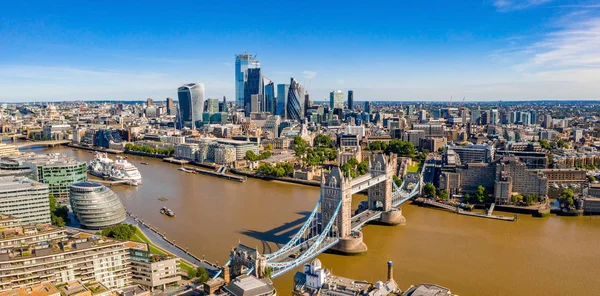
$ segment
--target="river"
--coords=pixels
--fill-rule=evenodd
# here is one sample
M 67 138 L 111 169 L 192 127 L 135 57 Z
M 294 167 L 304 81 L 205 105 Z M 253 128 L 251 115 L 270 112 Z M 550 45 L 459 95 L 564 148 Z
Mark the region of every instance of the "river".
M 402 289 L 418 283 L 435 283 L 449 288 L 458 295 L 599 295 L 600 287 L 597 273 L 600 266 L 600 217 L 561 217 L 535 218 L 520 214 L 518 222 L 507 222 L 458 215 L 438 210 L 404 204 L 403 212 L 408 224 L 396 227 L 370 225 L 363 228 L 364 240 L 370 250 L 364 256 L 346 256 L 322 254 L 318 258 L 337 275 L 372 281 L 386 279 L 386 261 L 393 260 L 395 278 Z M 184 173 L 177 170 L 178 166 L 154 159 L 129 156 L 129 161 L 138 167 L 143 177 L 143 186 L 116 186 L 112 188 L 121 198 L 127 209 L 137 215 L 198 256 L 223 264 L 228 258 L 230 249 L 239 242 L 268 251 L 287 241 L 314 207 L 319 195 L 319 188 L 251 179 L 242 184 L 209 176 Z M 83 161 L 91 160 L 94 156 L 86 151 L 61 147 L 48 149 L 31 149 L 36 152 L 61 152 Z M 280 295 L 291 295 L 293 272 L 273 280 Z M 176 212 L 176 218 L 168 218 L 158 212 L 163 205 Z M 362 196 L 356 196 L 353 203 L 356 207 Z M 168 201 L 159 201 L 158 197 L 167 197 Z M 150 165 L 141 165 L 142 160 Z

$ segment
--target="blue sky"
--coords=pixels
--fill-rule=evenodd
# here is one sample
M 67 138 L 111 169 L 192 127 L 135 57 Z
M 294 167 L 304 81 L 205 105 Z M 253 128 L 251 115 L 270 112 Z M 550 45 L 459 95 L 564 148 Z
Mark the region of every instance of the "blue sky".
M 331 89 L 354 90 L 356 100 L 447 100 L 452 96 L 457 100 L 475 101 L 557 99 L 600 99 L 600 1 L 504 0 L 480 0 L 476 1 L 268 1 L 32 1 L 0 1 L 0 102 L 109 99 L 114 100 L 142 100 L 148 97 L 161 100 L 168 96 L 175 97 L 177 87 L 188 82 L 204 82 L 207 96 L 234 99 L 234 54 L 246 51 L 257 54 L 265 75 L 278 83 L 288 83 L 291 75 L 306 85 L 313 100 L 326 100 Z

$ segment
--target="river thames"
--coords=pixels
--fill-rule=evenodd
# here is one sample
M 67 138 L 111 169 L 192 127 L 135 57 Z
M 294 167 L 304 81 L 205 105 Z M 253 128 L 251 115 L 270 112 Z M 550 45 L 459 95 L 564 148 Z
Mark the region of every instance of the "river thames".
M 346 256 L 323 254 L 318 257 L 336 275 L 371 281 L 383 280 L 386 276 L 386 261 L 393 260 L 395 279 L 403 290 L 417 283 L 435 283 L 447 287 L 458 295 L 598 295 L 600 284 L 597 273 L 600 266 L 600 217 L 561 217 L 535 218 L 520 214 L 517 222 L 508 222 L 464 216 L 408 204 L 402 207 L 408 224 L 396 227 L 369 225 L 363 228 L 364 241 L 369 248 L 367 254 L 359 256 Z M 262 252 L 270 252 L 289 239 L 314 207 L 319 195 L 319 188 L 251 179 L 244 183 L 225 180 L 209 176 L 185 173 L 177 170 L 178 166 L 154 159 L 129 156 L 129 161 L 136 165 L 143 177 L 143 185 L 138 187 L 126 186 L 112 187 L 128 210 L 148 222 L 195 254 L 222 265 L 227 261 L 230 249 L 240 242 L 256 248 Z M 87 162 L 94 156 L 86 151 L 61 147 L 49 149 L 34 149 L 35 152 L 61 152 Z M 274 280 L 279 295 L 291 295 L 293 271 Z M 176 219 L 159 214 L 159 209 L 165 205 L 176 213 Z M 355 208 L 364 196 L 355 196 L 353 203 Z M 159 197 L 169 199 L 160 202 Z

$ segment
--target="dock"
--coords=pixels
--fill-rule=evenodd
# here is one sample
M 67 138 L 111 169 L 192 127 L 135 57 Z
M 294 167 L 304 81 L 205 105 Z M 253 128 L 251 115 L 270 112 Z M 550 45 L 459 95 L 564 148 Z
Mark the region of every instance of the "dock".
M 246 177 L 241 176 L 237 176 L 226 174 L 226 170 L 227 170 L 225 166 L 219 166 L 216 171 L 205 170 L 203 169 L 191 167 L 183 167 L 181 170 L 185 172 L 195 172 L 201 174 L 213 176 L 229 180 L 240 182 L 244 182 L 247 180 Z
M 416 199 L 416 202 L 427 205 L 443 209 L 462 215 L 472 216 L 476 217 L 492 219 L 504 221 L 517 221 L 517 216 L 513 216 L 493 215 L 492 213 L 496 204 L 492 204 L 486 213 L 478 213 L 466 211 L 456 206 L 435 201 L 435 200 L 420 197 Z
M 184 165 L 182 164 L 187 164 L 191 161 L 181 159 L 173 158 L 174 157 L 171 157 L 167 158 L 163 158 L 163 161 L 173 163 L 179 164 Z

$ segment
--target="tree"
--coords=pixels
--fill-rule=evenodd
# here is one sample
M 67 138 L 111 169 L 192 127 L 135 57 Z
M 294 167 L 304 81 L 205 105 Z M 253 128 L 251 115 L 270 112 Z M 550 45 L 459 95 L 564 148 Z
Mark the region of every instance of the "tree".
M 520 194 L 516 194 L 511 197 L 511 200 L 513 204 L 518 204 L 522 202 L 523 202 L 524 196 Z
M 401 187 L 402 181 L 398 176 L 394 175 L 393 176 L 393 181 L 395 184 L 395 185 L 399 187 L 400 185 Z
M 118 225 L 111 226 L 104 228 L 101 232 L 101 234 L 107 237 L 110 237 L 121 240 L 128 240 L 135 234 L 136 230 L 136 226 L 129 224 L 116 224 Z
M 188 279 L 192 279 L 197 277 L 198 273 L 197 269 L 191 269 L 187 271 L 187 275 Z
M 198 277 L 197 282 L 197 283 L 202 284 L 206 282 L 210 279 L 209 275 L 207 271 L 204 267 L 198 267 L 196 271 L 196 277 Z
M 265 266 L 264 272 L 264 276 L 268 278 L 271 278 L 272 276 L 272 268 L 267 266 L 266 268 Z
M 444 190 L 441 190 L 439 193 L 439 198 L 442 200 L 447 200 L 448 198 L 448 192 Z
M 423 190 L 424 190 L 424 192 L 427 196 L 431 197 L 435 196 L 436 189 L 434 185 L 430 183 L 426 183 Z
M 475 193 L 474 193 L 476 201 L 479 203 L 482 203 L 486 201 L 487 197 L 487 193 L 485 187 L 484 187 L 480 185 L 480 186 L 477 187 Z
M 327 148 L 331 148 L 334 146 L 333 143 L 332 139 L 328 136 L 324 134 L 318 134 L 315 138 L 313 142 L 313 143 L 315 147 Z
M 62 227 L 66 225 L 66 221 L 68 221 L 68 209 L 67 207 L 63 205 L 59 205 L 56 198 L 53 194 L 49 194 L 49 201 L 51 220 L 51 224 L 57 226 Z
M 256 155 L 253 151 L 249 150 L 246 152 L 245 159 L 250 161 L 254 161 L 258 159 L 258 155 Z
M 410 142 L 393 139 L 395 140 L 391 140 L 387 148 L 386 152 L 389 153 L 394 153 L 400 156 L 407 157 L 412 157 L 416 155 L 416 150 L 413 144 Z
M 540 143 L 539 141 L 541 147 L 548 150 L 552 150 L 552 146 L 548 143 L 548 141 L 542 139 L 541 141 L 540 139 Z
M 465 201 L 469 202 L 471 198 L 470 194 L 466 193 L 464 196 Z
M 297 157 L 299 157 L 305 153 L 306 153 L 307 147 L 307 142 L 299 136 L 297 136 L 294 138 L 293 145 L 293 150 L 294 150 Z
M 344 174 L 344 176 L 352 178 L 366 174 L 368 171 L 368 161 L 363 161 L 359 163 L 357 159 L 355 158 L 350 158 L 345 164 L 340 167 L 340 168 Z
M 561 192 L 561 196 L 564 207 L 565 206 L 569 207 L 574 205 L 574 193 L 572 189 L 566 189 Z
M 272 151 L 273 149 L 273 145 L 272 143 L 268 143 L 266 147 L 265 148 L 266 151 Z
M 568 142 L 567 144 L 564 140 L 560 139 L 557 143 L 557 146 L 561 148 L 568 149 L 569 147 Z
M 590 182 L 595 182 L 596 180 L 594 176 L 592 175 L 588 175 L 590 176 L 587 176 L 589 182 L 592 183 Z

